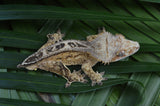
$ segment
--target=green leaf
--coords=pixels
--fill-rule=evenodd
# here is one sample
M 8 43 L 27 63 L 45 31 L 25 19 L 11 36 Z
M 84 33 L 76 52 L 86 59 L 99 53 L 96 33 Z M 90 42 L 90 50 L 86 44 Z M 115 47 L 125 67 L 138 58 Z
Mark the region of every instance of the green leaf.
M 160 35 L 160 23 L 156 21 L 154 22 L 142 20 L 136 21 L 126 21 L 129 19 L 125 19 L 125 21 L 119 20 L 117 18 L 115 22 L 114 17 L 106 21 L 102 21 L 104 17 L 99 16 L 103 13 L 110 14 L 118 14 L 118 16 L 124 16 L 123 20 L 125 16 L 142 17 L 153 20 L 160 20 L 158 0 L 140 0 L 143 1 L 149 1 L 157 3 L 157 4 L 142 2 L 135 0 L 82 0 L 76 1 L 72 0 L 68 1 L 61 0 L 47 1 L 43 0 L 39 2 L 33 1 L 26 1 L 28 2 L 22 1 L 18 2 L 17 0 L 16 4 L 20 4 L 27 5 L 26 7 L 32 7 L 28 4 L 43 4 L 45 12 L 41 10 L 43 9 L 38 7 L 42 14 L 38 14 L 37 10 L 32 8 L 22 9 L 23 13 L 20 14 L 21 11 L 17 12 L 20 16 L 14 14 L 20 7 L 13 9 L 12 6 L 8 5 L 8 11 L 2 9 L 0 13 L 4 12 L 0 17 L 4 18 L 7 17 L 0 24 L 0 29 L 16 31 L 25 32 L 29 35 L 29 40 L 44 42 L 42 44 L 47 40 L 46 37 L 41 40 L 33 39 L 31 38 L 37 35 L 33 34 L 37 32 L 44 36 L 49 33 L 55 32 L 59 27 L 64 24 L 62 19 L 65 18 L 66 23 L 69 21 L 73 22 L 71 27 L 66 26 L 61 28 L 62 32 L 65 31 L 66 37 L 68 39 L 84 39 L 88 35 L 96 34 L 98 28 L 104 26 L 109 32 L 116 33 L 120 33 L 126 36 L 126 38 L 140 42 L 141 47 L 138 53 L 129 58 L 129 61 L 136 60 L 136 62 L 141 61 L 139 66 L 132 63 L 136 67 L 130 67 L 135 69 L 136 70 L 130 69 L 135 72 L 140 72 L 140 71 L 136 71 L 140 65 L 140 70 L 141 69 L 148 70 L 145 66 L 150 65 L 149 70 L 155 65 L 151 64 L 146 64 L 146 62 L 159 63 L 160 58 L 160 53 L 155 53 L 159 51 Z M 122 90 L 119 90 L 119 95 L 113 92 L 111 87 L 107 88 L 112 90 L 107 92 L 112 92 L 112 96 L 108 93 L 102 90 L 97 91 L 93 91 L 93 93 L 86 93 L 80 97 L 79 95 L 74 100 L 74 96 L 72 99 L 76 105 L 81 104 L 92 104 L 104 105 L 105 98 L 110 100 L 110 103 L 107 102 L 107 106 L 117 105 L 116 104 L 120 96 L 120 100 L 123 100 L 121 103 L 128 102 L 127 106 L 135 104 L 137 102 L 137 91 L 128 88 L 126 84 L 122 86 L 117 85 L 116 88 Z M 143 92 L 138 96 L 143 96 L 140 106 L 149 106 L 154 105 L 159 106 L 159 101 L 157 99 L 157 104 L 153 104 L 159 96 L 159 78 L 158 73 L 147 73 L 122 74 L 115 74 L 121 76 L 128 75 L 124 78 L 130 78 L 134 76 L 134 80 L 137 80 L 137 76 L 139 80 L 145 85 L 145 96 Z M 1 43 L 1 46 L 3 46 L 5 51 L 9 51 L 19 52 L 19 49 L 14 48 L 38 49 L 41 45 L 36 43 L 28 44 L 33 42 L 27 41 L 28 39 L 13 41 L 20 37 L 16 36 L 13 40 L 12 38 L 7 41 Z M 74 10 L 76 8 L 79 10 L 86 9 L 84 14 L 88 14 L 86 11 L 90 11 L 94 12 L 95 17 L 86 15 L 74 17 L 73 18 L 74 14 L 72 16 L 67 13 L 61 15 L 55 14 L 58 16 L 50 16 L 48 21 L 48 14 L 52 14 L 54 12 L 49 13 L 46 8 L 51 7 L 52 6 L 59 6 L 66 11 L 73 13 L 78 10 Z M 24 54 L 10 55 L 12 52 L 9 53 L 7 58 L 7 54 L 4 60 L 4 57 L 2 62 L 1 60 L 0 67 L 4 66 L 8 68 L 16 68 L 16 64 L 20 63 L 28 54 Z M 129 67 L 132 65 L 127 62 L 112 63 L 106 66 L 97 64 L 94 68 L 100 71 L 107 71 L 110 77 L 111 69 L 115 73 L 119 72 L 113 70 L 118 70 L 118 66 L 121 69 L 119 64 L 123 65 L 127 65 L 127 67 L 122 67 L 121 73 L 127 72 L 127 68 L 130 71 Z M 35 20 L 41 22 L 38 25 L 34 20 L 30 20 L 33 22 L 31 26 L 24 22 L 29 20 L 18 20 L 21 19 L 29 19 L 31 15 L 35 18 L 46 19 L 44 20 Z M 13 98 L 12 90 L 6 90 L 5 92 L 1 89 L 1 97 Z M 3 0 L 3 4 L 13 4 L 12 0 Z M 23 55 L 17 59 L 13 57 L 18 55 Z M 18 94 L 17 98 L 21 99 L 21 94 Z M 60 98 L 59 99 L 59 103 L 64 101 Z M 79 21 L 73 21 L 76 19 L 82 19 Z M 72 12 L 69 10 L 73 8 L 74 12 Z M 159 68 L 154 68 L 154 70 L 159 70 Z M 138 89 L 140 92 L 144 89 Z M 135 85 L 131 83 L 129 86 Z M 84 13 L 82 11 L 81 10 L 80 14 Z M 29 93 L 25 98 L 28 98 Z M 33 100 L 33 97 L 28 99 Z M 59 19 L 55 17 L 60 16 Z M 4 37 L 3 41 L 7 39 Z M 23 39 L 23 32 L 22 34 L 21 34 Z M 24 37 L 28 35 L 26 33 Z M 21 52 L 24 49 L 20 49 Z M 119 65 L 116 67 L 113 65 Z M 110 68 L 108 71 L 108 66 Z M 47 72 L 43 74 L 48 74 Z M 22 94 L 27 94 L 27 92 Z M 114 99 L 109 99 L 113 97 Z M 121 104 L 119 100 L 119 105 Z M 31 13 L 34 11 L 34 14 Z M 97 12 L 101 11 L 101 13 Z M 141 43 L 145 43 L 144 45 Z M 31 47 L 33 44 L 33 48 Z M 141 64 L 143 62 L 145 64 Z M 81 99 L 77 98 L 81 97 Z M 148 52 L 150 53 L 143 53 Z M 5 34 L 2 35 L 5 36 Z
M 110 88 L 104 88 L 106 89 L 97 90 L 99 91 L 90 92 L 86 93 L 78 94 L 72 104 L 72 106 L 104 106 L 105 104 L 105 102 L 107 99 L 106 95 L 110 93 Z
M 155 106 L 159 106 L 160 104 L 160 95 L 159 95 L 158 95 L 155 105 Z M 160 94 L 160 92 L 158 93 Z M 154 98 L 154 100 L 155 100 L 155 99 Z
M 14 99 L 0 98 L 0 105 L 3 106 L 70 106 L 68 105 L 59 104 L 51 103 L 37 102 L 31 101 L 22 100 Z
M 39 48 L 43 43 L 44 45 L 45 40 L 46 42 L 46 37 L 44 38 L 45 37 L 41 37 L 39 36 L 34 34 L 22 33 L 11 31 L 0 31 L 0 46 L 9 47 L 23 48 L 30 49 L 35 49 Z
M 156 97 L 157 99 L 159 95 L 158 91 L 159 93 L 160 81 L 159 82 L 160 78 L 156 73 L 152 73 L 145 87 L 144 96 L 143 97 L 143 101 L 139 104 L 142 106 L 153 106 L 156 100 Z M 134 80 L 136 80 L 135 78 Z M 140 92 L 140 89 L 139 90 Z
M 40 92 L 55 93 L 77 93 L 93 91 L 95 90 L 104 88 L 119 84 L 121 84 L 125 83 L 129 81 L 128 79 L 118 78 L 109 79 L 106 81 L 104 81 L 102 86 L 97 85 L 93 87 L 89 84 L 91 83 L 85 84 L 77 83 L 73 83 L 70 87 L 66 88 L 65 87 L 66 80 L 64 79 L 58 78 L 54 78 L 50 76 L 34 75 L 23 74 L 17 73 L 2 73 L 4 72 L 0 73 L 0 88 L 14 89 L 30 91 Z
M 106 67 L 107 70 L 106 73 L 124 73 L 139 72 L 159 72 L 160 70 L 160 64 L 158 63 L 141 62 L 129 62 L 124 61 L 120 62 L 112 63 L 111 64 L 107 66 L 101 66 L 97 67 L 97 70 L 105 70 L 105 67 Z
M 18 64 L 24 60 L 29 54 L 25 54 L 13 52 L 0 52 L 0 68 L 16 68 Z
M 119 106 L 129 106 L 127 105 L 132 106 L 136 106 L 137 105 L 137 101 L 140 101 L 141 96 L 139 91 L 137 91 L 139 90 L 129 86 L 126 87 L 128 88 L 126 88 L 124 93 L 123 94 L 116 105 Z M 124 99 L 125 97 L 125 101 Z
M 146 44 L 142 43 L 141 45 L 140 43 L 140 50 L 137 52 L 153 52 L 151 53 L 156 52 L 160 52 L 160 44 Z
M 138 1 L 149 2 L 156 3 L 160 3 L 160 0 L 140 0 Z
M 57 19 L 55 18 L 62 19 L 66 19 L 71 20 L 76 19 L 99 20 L 138 20 L 155 21 L 155 20 L 148 18 L 142 18 L 130 16 L 119 15 L 115 15 L 107 12 L 97 11 L 93 11 L 80 9 L 74 8 L 66 8 L 51 6 L 33 5 L 15 5 L 11 4 L 13 5 L 1 5 L 0 8 L 0 20 L 4 20 L 25 19 Z

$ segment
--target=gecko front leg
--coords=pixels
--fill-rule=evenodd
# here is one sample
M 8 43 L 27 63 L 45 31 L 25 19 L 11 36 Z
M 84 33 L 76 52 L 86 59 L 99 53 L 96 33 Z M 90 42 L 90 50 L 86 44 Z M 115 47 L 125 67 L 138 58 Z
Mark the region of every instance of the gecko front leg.
M 87 41 L 91 42 L 92 41 L 103 34 L 105 32 L 106 32 L 104 27 L 103 26 L 101 31 L 99 28 L 98 32 L 100 32 L 96 35 L 91 35 L 87 36 Z
M 88 61 L 82 64 L 82 69 L 87 76 L 91 79 L 92 83 L 91 85 L 94 86 L 95 84 L 102 85 L 103 84 L 102 81 L 107 79 L 105 78 L 103 78 L 104 72 L 98 73 L 99 72 L 94 72 L 94 70 L 92 68 L 92 62 L 90 61 Z

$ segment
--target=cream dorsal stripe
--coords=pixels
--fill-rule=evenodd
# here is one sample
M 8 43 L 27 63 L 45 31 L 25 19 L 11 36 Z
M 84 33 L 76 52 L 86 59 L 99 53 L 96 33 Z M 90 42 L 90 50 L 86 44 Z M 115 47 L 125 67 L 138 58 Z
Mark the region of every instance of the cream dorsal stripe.
M 28 57 L 23 61 L 21 65 L 28 65 L 33 64 L 43 59 L 57 54 L 63 52 L 70 51 L 74 51 L 89 52 L 94 52 L 94 50 L 90 43 L 85 41 L 71 40 L 67 40 L 65 41 L 59 42 L 53 45 L 51 45 L 42 49 L 41 49 Z

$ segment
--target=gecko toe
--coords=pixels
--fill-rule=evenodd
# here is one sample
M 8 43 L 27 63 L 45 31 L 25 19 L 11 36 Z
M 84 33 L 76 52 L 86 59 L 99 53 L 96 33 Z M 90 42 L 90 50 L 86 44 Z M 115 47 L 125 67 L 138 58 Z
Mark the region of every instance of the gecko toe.
M 103 80 L 108 80 L 108 78 L 104 77 Z
M 65 85 L 65 88 L 68 88 L 71 84 L 72 82 L 67 81 Z
M 103 76 L 105 73 L 106 72 L 101 72 L 99 73 Z
M 99 82 L 96 84 L 100 85 L 103 85 L 103 82 Z
M 94 82 L 93 80 L 91 86 L 95 86 L 96 84 L 95 80 Z

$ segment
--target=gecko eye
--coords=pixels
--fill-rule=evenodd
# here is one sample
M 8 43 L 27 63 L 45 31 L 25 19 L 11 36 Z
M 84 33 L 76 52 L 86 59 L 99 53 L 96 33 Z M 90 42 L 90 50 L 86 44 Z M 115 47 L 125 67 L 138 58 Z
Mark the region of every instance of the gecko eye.
M 124 56 L 125 55 L 125 51 L 123 50 L 116 53 L 116 55 L 120 57 Z

